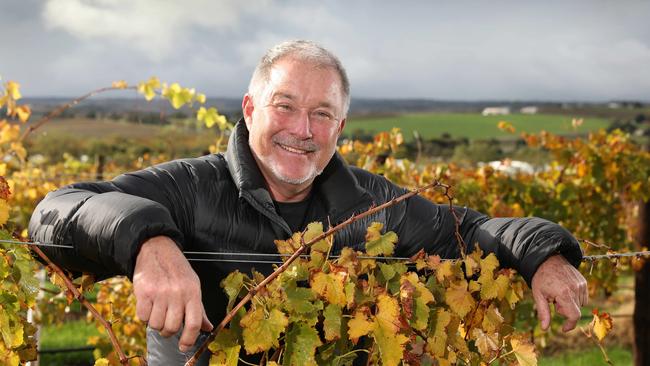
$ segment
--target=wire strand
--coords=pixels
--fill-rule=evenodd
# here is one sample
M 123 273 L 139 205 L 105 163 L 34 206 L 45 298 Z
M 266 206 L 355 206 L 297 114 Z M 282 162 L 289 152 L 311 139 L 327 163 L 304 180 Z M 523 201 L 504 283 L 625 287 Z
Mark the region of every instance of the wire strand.
M 282 258 L 289 257 L 291 254 L 267 253 L 226 252 L 192 251 L 184 251 L 183 255 L 191 255 L 233 257 L 251 257 Z M 650 251 L 639 251 L 637 252 L 613 253 L 598 255 L 591 255 L 583 256 L 582 261 L 594 261 L 604 259 L 613 259 L 629 257 L 641 257 L 650 256 Z M 188 261 L 201 262 L 231 262 L 269 264 L 281 264 L 282 261 L 236 259 L 222 258 L 197 258 L 187 257 Z M 52 247 L 70 249 L 74 249 L 75 246 L 42 242 L 35 242 L 14 240 L 2 239 L 0 243 L 16 245 L 30 245 L 42 247 Z M 410 257 L 378 256 L 370 256 L 358 255 L 357 259 L 385 260 L 408 261 L 406 262 L 413 263 Z M 331 256 L 329 258 L 337 259 L 341 256 Z M 304 255 L 300 258 L 309 258 L 309 255 Z M 443 260 L 455 260 L 453 259 L 440 259 Z

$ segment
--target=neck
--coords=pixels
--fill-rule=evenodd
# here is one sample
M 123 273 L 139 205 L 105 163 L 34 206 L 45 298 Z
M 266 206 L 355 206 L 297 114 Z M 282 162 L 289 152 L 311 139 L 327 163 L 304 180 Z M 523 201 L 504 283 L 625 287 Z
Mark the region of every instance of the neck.
M 313 186 L 312 182 L 307 183 L 300 185 L 295 185 L 288 186 L 288 184 L 275 184 L 265 176 L 268 189 L 271 196 L 274 201 L 281 202 L 297 202 L 305 200 L 308 196 Z

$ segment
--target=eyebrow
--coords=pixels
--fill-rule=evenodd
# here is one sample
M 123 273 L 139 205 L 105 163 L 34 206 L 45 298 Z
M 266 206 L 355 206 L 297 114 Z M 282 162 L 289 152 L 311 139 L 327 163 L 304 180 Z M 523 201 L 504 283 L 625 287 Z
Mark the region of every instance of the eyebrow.
M 296 99 L 295 96 L 287 93 L 281 92 L 274 92 L 276 93 L 272 94 L 270 100 L 272 101 L 281 98 L 285 98 L 293 101 L 294 100 Z M 318 107 L 330 108 L 334 108 L 332 104 L 328 102 L 324 101 L 323 101 L 318 104 Z

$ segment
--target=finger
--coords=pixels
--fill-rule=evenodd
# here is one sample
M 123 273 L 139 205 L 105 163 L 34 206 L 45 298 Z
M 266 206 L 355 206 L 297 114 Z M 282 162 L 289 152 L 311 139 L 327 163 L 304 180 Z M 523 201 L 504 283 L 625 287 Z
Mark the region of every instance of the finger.
M 533 292 L 536 307 L 539 321 L 543 330 L 547 330 L 550 324 L 550 309 L 548 301 L 545 296 L 538 292 Z
M 166 313 L 164 325 L 160 333 L 164 337 L 168 337 L 175 334 L 180 330 L 184 314 L 184 310 L 182 305 L 175 302 L 173 302 L 168 305 Z
M 202 323 L 201 330 L 204 331 L 208 332 L 213 330 L 214 328 L 213 323 L 212 325 L 204 310 L 203 315 L 203 319 Z
M 557 302 L 556 307 L 556 311 L 560 314 L 567 318 L 563 325 L 562 329 L 565 333 L 575 328 L 579 319 L 581 315 L 579 306 L 576 301 L 573 297 L 563 297 L 555 299 Z
M 147 299 L 136 299 L 136 316 L 141 320 L 146 323 L 148 322 L 150 317 L 150 312 L 151 314 L 153 304 L 151 300 Z
M 202 304 L 198 301 L 191 301 L 186 304 L 185 311 L 185 322 L 183 331 L 179 343 L 179 349 L 181 352 L 185 352 L 191 348 L 195 343 L 200 331 L 203 321 L 203 316 L 204 312 Z
M 148 323 L 149 327 L 152 329 L 160 331 L 164 328 L 165 319 L 166 317 L 167 303 L 162 301 L 155 301 L 153 304 Z

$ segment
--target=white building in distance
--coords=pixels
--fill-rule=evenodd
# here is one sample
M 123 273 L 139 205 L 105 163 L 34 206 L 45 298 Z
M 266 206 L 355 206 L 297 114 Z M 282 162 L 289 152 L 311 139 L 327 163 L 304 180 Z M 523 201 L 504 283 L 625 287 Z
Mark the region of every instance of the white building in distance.
M 526 114 L 531 115 L 536 114 L 539 112 L 539 108 L 536 106 L 525 106 L 520 109 L 520 113 L 522 114 Z
M 510 108 L 508 107 L 487 107 L 483 109 L 482 114 L 483 116 L 504 115 L 509 115 L 510 113 Z

